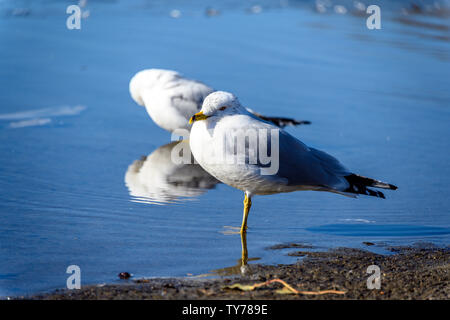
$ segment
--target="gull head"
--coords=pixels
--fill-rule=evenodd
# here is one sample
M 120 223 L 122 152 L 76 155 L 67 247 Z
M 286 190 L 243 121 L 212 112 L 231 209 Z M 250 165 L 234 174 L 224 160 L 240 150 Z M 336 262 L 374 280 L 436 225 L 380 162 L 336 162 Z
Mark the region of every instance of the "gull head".
M 236 96 L 230 93 L 222 91 L 217 91 L 208 95 L 203 102 L 201 111 L 192 116 L 188 123 L 200 120 L 204 120 L 211 117 L 222 117 L 228 115 L 246 113 L 245 107 L 242 107 Z
M 180 77 L 180 74 L 175 71 L 170 70 L 156 69 L 147 69 L 137 72 L 130 81 L 129 86 L 129 91 L 131 96 L 135 102 L 141 106 L 145 106 L 144 102 L 143 97 L 144 92 L 163 86 L 168 82 Z

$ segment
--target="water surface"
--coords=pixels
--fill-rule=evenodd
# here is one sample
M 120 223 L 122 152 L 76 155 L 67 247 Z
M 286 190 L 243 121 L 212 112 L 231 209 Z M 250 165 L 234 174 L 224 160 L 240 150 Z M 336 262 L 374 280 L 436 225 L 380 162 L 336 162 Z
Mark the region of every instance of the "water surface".
M 297 242 L 311 245 L 320 250 L 340 246 L 365 248 L 363 241 L 402 246 L 422 241 L 448 246 L 450 230 L 449 208 L 450 162 L 449 24 L 448 7 L 416 7 L 404 2 L 382 2 L 382 30 L 367 30 L 365 16 L 353 7 L 353 0 L 330 4 L 325 13 L 318 13 L 314 1 L 264 1 L 248 3 L 197 1 L 188 6 L 184 1 L 156 2 L 136 1 L 87 1 L 81 30 L 67 30 L 65 9 L 71 1 L 0 1 L 0 208 L 0 296 L 24 294 L 64 287 L 67 279 L 66 268 L 73 263 L 81 267 L 83 284 L 116 281 L 118 272 L 127 271 L 138 277 L 156 277 L 196 275 L 236 265 L 241 255 L 240 236 L 223 234 L 224 226 L 239 226 L 241 221 L 243 193 L 211 179 L 200 170 L 155 166 L 152 155 L 163 157 L 171 136 L 151 121 L 144 109 L 133 102 L 128 92 L 128 82 L 137 71 L 153 67 L 173 69 L 217 88 L 235 93 L 243 104 L 266 115 L 280 115 L 313 121 L 311 125 L 287 130 L 307 144 L 328 152 L 358 173 L 390 182 L 399 186 L 397 192 L 386 192 L 387 200 L 365 197 L 352 199 L 334 194 L 307 192 L 254 197 L 247 237 L 250 263 L 288 263 L 297 261 L 283 250 L 266 250 L 275 244 Z M 135 176 L 136 168 L 145 170 L 153 179 Z M 346 14 L 337 14 L 334 5 L 345 5 Z M 212 16 L 205 14 L 208 7 L 221 12 Z

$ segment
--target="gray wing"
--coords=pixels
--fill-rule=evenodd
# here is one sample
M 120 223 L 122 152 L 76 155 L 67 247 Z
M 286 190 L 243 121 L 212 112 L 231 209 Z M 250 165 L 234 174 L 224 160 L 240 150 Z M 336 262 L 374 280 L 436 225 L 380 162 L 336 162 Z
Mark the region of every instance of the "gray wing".
M 188 120 L 193 114 L 197 113 L 201 109 L 203 101 L 206 97 L 208 95 L 214 91 L 212 88 L 200 82 L 191 79 L 179 78 L 179 79 L 168 84 L 164 89 L 168 94 L 171 100 L 172 105 L 177 109 L 179 113 L 183 115 Z
M 349 185 L 344 176 L 351 174 L 337 159 L 322 151 L 309 147 L 282 129 L 267 121 L 261 121 L 255 114 L 249 113 L 245 115 L 234 116 L 230 119 L 227 128 L 229 132 L 245 133 L 236 125 L 243 123 L 248 130 L 254 131 L 258 132 L 258 147 L 254 143 L 250 144 L 248 139 L 245 147 L 248 148 L 244 155 L 246 163 L 251 163 L 249 154 L 253 155 L 257 154 L 261 157 L 262 150 L 257 149 L 261 143 L 267 145 L 266 152 L 271 161 L 265 165 L 260 157 L 256 166 L 260 169 L 271 169 L 276 166 L 273 162 L 278 160 L 278 169 L 275 173 L 266 173 L 273 170 L 265 170 L 264 176 L 269 180 L 274 180 L 285 181 L 288 186 L 298 187 L 298 189 L 317 189 L 333 191 L 344 191 Z M 231 141 L 233 147 L 227 150 L 228 153 L 237 154 L 238 152 L 234 145 L 234 139 L 226 139 Z M 266 132 L 267 138 L 263 140 L 259 140 L 262 132 Z M 278 141 L 278 157 L 277 159 L 274 144 Z M 278 132 L 278 140 L 272 135 L 276 132 Z
M 311 187 L 329 189 L 335 191 L 343 191 L 348 187 L 348 183 L 344 177 L 350 173 L 337 159 L 322 151 L 308 147 L 303 143 L 283 130 L 280 130 L 279 137 L 279 168 L 277 176 L 287 179 L 289 185 L 303 187 Z
M 277 176 L 286 179 L 289 185 L 298 187 L 301 189 L 311 189 L 334 192 L 353 197 L 360 194 L 381 198 L 385 198 L 384 194 L 377 190 L 373 190 L 368 187 L 396 190 L 397 186 L 374 179 L 355 174 L 345 168 L 337 159 L 322 151 L 308 147 L 287 133 L 280 130 L 280 158 L 279 169 Z

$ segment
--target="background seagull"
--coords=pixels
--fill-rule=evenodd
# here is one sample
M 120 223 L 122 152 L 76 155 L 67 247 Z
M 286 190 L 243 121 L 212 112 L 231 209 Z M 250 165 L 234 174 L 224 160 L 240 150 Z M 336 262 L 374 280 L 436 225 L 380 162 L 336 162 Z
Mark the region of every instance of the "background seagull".
M 216 90 L 198 81 L 190 79 L 184 77 L 176 71 L 160 69 L 147 69 L 137 73 L 131 80 L 129 84 L 129 91 L 134 101 L 141 106 L 145 106 L 148 113 L 154 122 L 159 126 L 167 131 L 172 132 L 177 129 L 190 129 L 188 122 L 190 117 L 201 109 L 203 101 L 209 94 Z M 280 127 L 291 125 L 310 124 L 310 122 L 281 117 L 270 117 L 259 114 L 249 109 L 246 110 L 259 118 L 273 123 Z
M 327 191 L 355 197 L 358 194 L 384 198 L 384 194 L 379 191 L 370 189 L 370 187 L 395 190 L 396 186 L 352 173 L 341 164 L 338 160 L 324 152 L 307 146 L 299 140 L 283 130 L 266 121 L 263 121 L 247 111 L 233 94 L 225 92 L 217 91 L 207 96 L 200 111 L 191 118 L 190 123 L 194 122 L 190 135 L 190 144 L 191 150 L 197 162 L 208 172 L 220 181 L 245 192 L 244 213 L 240 234 L 246 232 L 248 215 L 251 205 L 251 195 L 262 195 L 303 190 Z M 264 167 L 260 158 L 257 163 L 251 163 L 251 155 L 260 155 L 258 148 L 262 145 L 273 155 L 277 153 L 276 146 L 272 140 L 272 135 L 278 136 L 276 143 L 278 147 L 278 157 L 271 160 L 278 161 L 278 170 L 273 174 L 263 174 Z M 245 149 L 240 149 L 235 143 L 233 132 L 248 132 L 250 131 L 262 132 L 271 136 L 264 141 L 258 135 L 258 144 L 250 143 L 250 138 L 245 141 Z

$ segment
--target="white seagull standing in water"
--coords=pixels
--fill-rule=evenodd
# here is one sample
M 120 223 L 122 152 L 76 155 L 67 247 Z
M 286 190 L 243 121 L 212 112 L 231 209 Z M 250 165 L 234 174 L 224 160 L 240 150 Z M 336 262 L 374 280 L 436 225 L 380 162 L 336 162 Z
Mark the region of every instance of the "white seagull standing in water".
M 271 123 L 260 119 L 241 106 L 237 98 L 231 93 L 218 91 L 208 95 L 204 101 L 200 112 L 196 113 L 189 121 L 193 124 L 190 134 L 190 147 L 197 162 L 209 173 L 220 181 L 245 192 L 243 221 L 240 230 L 241 235 L 245 233 L 247 228 L 247 220 L 251 204 L 251 195 L 262 195 L 305 190 L 327 191 L 355 197 L 360 194 L 384 198 L 383 193 L 368 187 L 396 190 L 396 186 L 376 180 L 357 175 L 347 169 L 335 158 L 322 151 L 309 147 L 285 131 L 275 126 Z M 251 161 L 253 157 L 261 152 L 258 147 L 270 151 L 273 161 L 277 161 L 277 170 L 269 174 L 265 160 Z M 249 133 L 244 139 L 244 148 L 236 147 L 234 133 L 242 132 Z M 253 138 L 258 137 L 258 143 L 251 143 Z M 260 132 L 271 137 L 261 138 Z
M 147 69 L 139 72 L 132 78 L 129 84 L 129 91 L 134 101 L 138 104 L 145 107 L 152 120 L 160 127 L 170 132 L 179 129 L 189 129 L 190 127 L 188 122 L 191 116 L 200 111 L 204 99 L 211 93 L 216 90 L 198 81 L 186 78 L 175 71 L 159 69 Z M 280 127 L 291 125 L 310 124 L 310 121 L 301 121 L 289 118 L 273 117 L 267 117 L 259 114 L 249 109 L 245 109 L 250 113 L 261 119 L 271 122 Z

